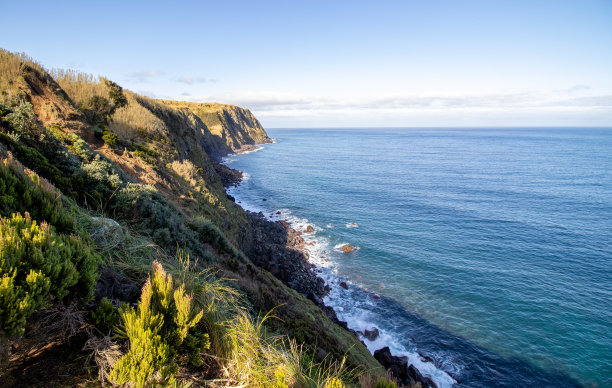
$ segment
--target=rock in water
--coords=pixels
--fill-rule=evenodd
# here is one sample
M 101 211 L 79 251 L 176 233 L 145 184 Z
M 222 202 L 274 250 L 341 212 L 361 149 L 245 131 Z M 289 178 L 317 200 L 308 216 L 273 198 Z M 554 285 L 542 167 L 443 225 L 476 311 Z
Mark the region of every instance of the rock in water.
M 367 328 L 364 332 L 364 335 L 368 340 L 373 341 L 379 336 L 379 329 L 375 327 L 372 327 L 369 331 Z
M 315 232 L 315 229 L 310 225 L 308 225 L 305 230 L 304 233 L 311 233 Z
M 341 247 L 343 248 L 341 248 L 344 253 L 349 253 L 353 251 L 354 251 L 355 247 L 349 244 L 346 244 Z
M 346 290 L 348 290 L 348 284 L 347 286 L 346 282 L 341 282 L 339 285 Z

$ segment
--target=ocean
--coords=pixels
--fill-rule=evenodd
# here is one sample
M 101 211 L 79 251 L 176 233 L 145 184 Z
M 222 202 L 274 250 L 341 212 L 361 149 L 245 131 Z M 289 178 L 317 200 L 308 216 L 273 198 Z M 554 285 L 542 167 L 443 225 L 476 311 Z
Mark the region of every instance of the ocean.
M 332 289 L 325 301 L 355 331 L 377 326 L 381 335 L 373 341 L 363 340 L 372 352 L 388 344 L 394 354 L 401 354 L 442 387 L 538 386 L 612 386 L 612 129 L 575 128 L 373 129 L 269 129 L 268 134 L 276 140 L 255 152 L 227 157 L 226 164 L 245 173 L 243 184 L 228 190 L 245 209 L 263 213 L 271 219 L 289 219 L 298 231 L 311 224 L 317 232 L 305 235 L 311 259 Z M 340 248 L 347 243 L 357 248 L 346 254 Z M 338 285 L 346 281 L 348 291 Z

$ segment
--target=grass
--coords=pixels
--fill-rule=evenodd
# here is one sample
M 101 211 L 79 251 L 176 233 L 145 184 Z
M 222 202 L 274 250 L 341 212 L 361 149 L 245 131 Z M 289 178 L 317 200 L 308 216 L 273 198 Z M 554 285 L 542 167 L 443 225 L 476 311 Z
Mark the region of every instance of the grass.
M 0 104 L 11 106 L 15 106 L 25 98 L 25 93 L 19 88 L 18 84 L 25 82 L 23 78 L 24 74 L 30 69 L 34 69 L 45 72 L 43 67 L 24 53 L 12 53 L 4 49 L 0 48 Z
M 50 70 L 50 74 L 71 99 L 77 106 L 83 105 L 95 97 L 104 97 L 108 96 L 108 87 L 105 82 L 104 78 L 94 76 L 86 73 L 73 70 L 57 69 Z

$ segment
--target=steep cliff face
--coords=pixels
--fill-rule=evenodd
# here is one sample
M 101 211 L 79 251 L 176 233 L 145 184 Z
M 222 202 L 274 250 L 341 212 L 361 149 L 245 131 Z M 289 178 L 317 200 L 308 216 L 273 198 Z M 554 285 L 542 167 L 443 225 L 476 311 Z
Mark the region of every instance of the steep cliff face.
M 167 105 L 183 111 L 187 114 L 193 114 L 198 117 L 206 127 L 210 134 L 214 135 L 213 141 L 206 145 L 207 150 L 217 156 L 233 152 L 239 152 L 248 150 L 253 148 L 257 144 L 272 142 L 258 120 L 249 110 L 232 105 L 213 103 L 201 103 L 170 101 L 164 100 L 163 103 Z

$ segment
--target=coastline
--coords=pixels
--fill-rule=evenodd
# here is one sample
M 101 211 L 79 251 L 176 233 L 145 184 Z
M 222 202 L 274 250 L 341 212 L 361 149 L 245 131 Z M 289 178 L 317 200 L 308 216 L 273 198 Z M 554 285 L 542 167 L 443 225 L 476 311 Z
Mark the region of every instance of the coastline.
M 331 300 L 329 292 L 349 289 L 347 283 L 354 287 L 349 281 L 342 281 L 337 276 L 330 278 L 327 254 L 342 252 L 342 247 L 336 246 L 331 251 L 325 250 L 323 255 L 315 249 L 318 244 L 316 232 L 322 228 L 311 225 L 305 220 L 296 221 L 290 215 L 280 210 L 258 209 L 245 203 L 234 191 L 249 178 L 248 174 L 227 166 L 231 157 L 259 151 L 264 148 L 259 145 L 241 150 L 222 158 L 219 164 L 227 196 L 247 212 L 256 243 L 245 253 L 255 264 L 271 273 L 288 286 L 306 297 L 316 305 L 334 322 L 353 335 L 367 347 L 378 362 L 403 385 L 420 383 L 423 388 L 432 387 L 449 387 L 457 383 L 456 379 L 436 365 L 432 357 L 418 353 L 411 353 L 385 342 L 392 342 L 392 338 L 382 332 L 375 326 L 365 327 L 357 327 L 351 322 L 340 320 Z M 360 289 L 371 300 L 379 300 L 381 296 L 366 290 Z M 352 225 L 346 224 L 347 228 L 357 227 L 356 223 Z M 358 251 L 359 246 L 350 248 Z M 266 202 L 267 198 L 262 198 L 262 202 Z M 328 272 L 326 277 L 324 271 Z
M 538 367 L 522 359 L 513 357 L 505 358 L 464 338 L 436 326 L 422 317 L 408 310 L 395 300 L 382 294 L 378 295 L 360 287 L 359 276 L 340 278 L 334 270 L 338 261 L 350 257 L 351 253 L 342 253 L 340 241 L 347 241 L 358 246 L 357 240 L 341 240 L 330 238 L 330 232 L 335 228 L 352 228 L 361 226 L 336 220 L 334 224 L 326 224 L 325 214 L 314 223 L 292 212 L 276 200 L 274 191 L 268 190 L 260 191 L 247 172 L 239 174 L 243 178 L 226 188 L 226 192 L 245 210 L 266 220 L 267 224 L 285 224 L 293 232 L 286 232 L 301 238 L 300 244 L 290 246 L 301 251 L 306 265 L 310 265 L 316 275 L 324 280 L 325 295 L 321 299 L 325 310 L 332 310 L 338 322 L 345 321 L 345 329 L 366 345 L 371 354 L 377 350 L 388 346 L 392 354 L 401 355 L 401 363 L 414 364 L 423 376 L 432 378 L 439 387 L 458 386 L 485 387 L 497 384 L 545 386 L 582 386 L 579 382 L 562 371 L 549 371 Z M 379 328 L 379 337 L 372 341 L 365 337 L 365 330 L 371 330 L 373 325 Z M 222 162 L 229 165 L 238 160 L 236 155 L 230 155 Z M 309 226 L 315 230 L 305 234 Z M 262 258 L 264 267 L 268 258 Z M 347 289 L 342 286 L 342 282 L 346 283 Z M 295 289 L 292 284 L 284 283 Z

